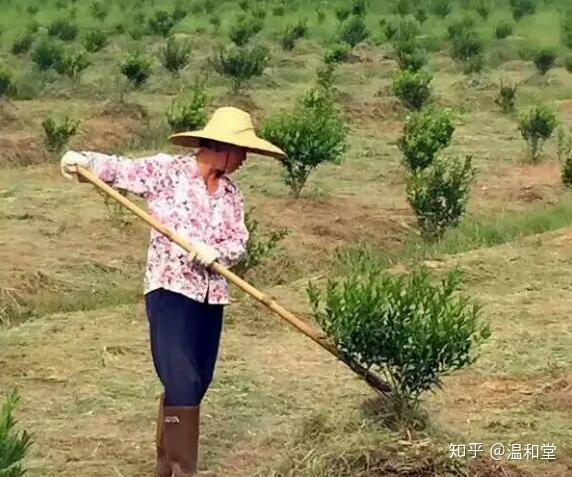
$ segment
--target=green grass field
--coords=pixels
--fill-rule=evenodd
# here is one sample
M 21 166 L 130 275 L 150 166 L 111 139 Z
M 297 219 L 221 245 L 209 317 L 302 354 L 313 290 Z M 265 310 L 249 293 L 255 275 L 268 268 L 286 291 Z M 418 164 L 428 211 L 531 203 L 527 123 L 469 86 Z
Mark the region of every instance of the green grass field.
M 264 230 L 288 229 L 279 251 L 247 274 L 247 279 L 302 318 L 310 315 L 305 289 L 309 279 L 323 285 L 329 275 L 343 275 L 366 247 L 391 271 L 408 271 L 424 263 L 437 274 L 458 266 L 465 272 L 466 290 L 484 305 L 483 315 L 493 332 L 475 365 L 446 377 L 443 390 L 427 395 L 422 407 L 427 425 L 423 429 L 401 428 L 391 424 L 384 402 L 342 365 L 237 290 L 228 309 L 219 367 L 204 405 L 204 462 L 226 477 L 523 476 L 572 477 L 572 326 L 569 315 L 572 244 L 572 195 L 561 183 L 557 136 L 548 140 L 539 161 L 532 164 L 518 128 L 518 116 L 539 102 L 552 108 L 565 129 L 572 127 L 572 76 L 563 65 L 571 52 L 560 29 L 569 6 L 567 0 L 534 0 L 535 13 L 514 21 L 509 1 L 453 1 L 451 13 L 444 18 L 433 15 L 434 2 L 410 2 L 429 14 L 417 37 L 429 53 L 426 69 L 433 74 L 431 105 L 451 109 L 456 129 L 447 156 L 472 155 L 477 171 L 464 221 L 436 244 L 422 242 L 405 195 L 406 176 L 397 143 L 409 111 L 389 92 L 397 64 L 379 21 L 398 22 L 397 2 L 370 1 L 364 18 L 369 34 L 336 69 L 337 98 L 349 126 L 348 147 L 340 164 L 323 164 L 311 176 L 299 199 L 291 198 L 278 161 L 253 156 L 236 175 L 236 180 Z M 160 388 L 151 363 L 142 298 L 142 279 L 148 230 L 135 220 L 122 227 L 91 186 L 66 182 L 59 174 L 58 155 L 46 150 L 41 122 L 48 117 L 67 115 L 82 122 L 69 148 L 142 156 L 159 150 L 170 151 L 166 113 L 173 100 L 188 95 L 197 77 L 205 80 L 210 112 L 220 105 L 234 105 L 250 111 L 258 125 L 274 113 L 290 109 L 313 84 L 325 51 L 336 45 L 339 10 L 352 5 L 350 1 L 304 2 L 259 2 L 119 0 L 110 1 L 0 0 L 0 70 L 9 71 L 14 85 L 0 105 L 0 394 L 17 388 L 23 399 L 16 415 L 21 426 L 32 433 L 34 444 L 25 463 L 31 477 L 79 475 L 139 477 L 152 474 L 155 411 Z M 215 72 L 211 60 L 218 47 L 230 44 L 229 33 L 245 9 L 248 15 L 264 10 L 263 29 L 249 42 L 270 47 L 270 65 L 239 94 L 231 92 L 228 81 Z M 39 71 L 32 56 L 54 20 L 64 18 L 79 26 L 76 40 L 61 43 L 67 52 L 80 52 L 87 32 L 102 30 L 108 40 L 79 78 L 71 79 L 52 70 Z M 187 13 L 171 30 L 178 38 L 188 38 L 192 47 L 190 64 L 176 78 L 162 67 L 157 55 L 167 40 L 143 29 L 157 10 L 172 12 L 177 5 Z M 449 443 L 556 444 L 557 460 L 449 459 Z M 452 59 L 446 34 L 449 24 L 470 16 L 484 43 L 485 68 L 480 74 L 465 75 L 461 65 Z M 127 89 L 118 64 L 133 50 L 152 60 L 150 79 L 138 90 Z M 495 101 L 501 79 L 518 84 L 515 113 L 503 114 Z M 555 66 L 541 76 L 524 52 L 550 47 L 557 55 Z M 285 27 L 304 19 L 308 31 L 289 52 L 282 49 L 280 41 Z M 39 25 L 29 52 L 14 56 L 12 43 L 35 20 Z M 504 20 L 513 23 L 513 35 L 497 41 L 493 29 Z M 108 10 L 104 19 L 94 18 L 94 3 Z M 480 4 L 490 8 L 486 20 L 475 11 Z

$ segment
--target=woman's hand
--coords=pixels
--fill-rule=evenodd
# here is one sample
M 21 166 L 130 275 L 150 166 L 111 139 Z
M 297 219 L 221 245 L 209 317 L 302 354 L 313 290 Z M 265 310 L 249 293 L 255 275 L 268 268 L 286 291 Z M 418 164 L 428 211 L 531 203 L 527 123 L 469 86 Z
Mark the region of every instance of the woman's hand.
M 189 259 L 206 267 L 210 266 L 211 264 L 219 258 L 219 252 L 215 248 L 210 246 L 206 244 L 197 242 L 192 244 L 194 251 L 188 255 Z
M 81 154 L 74 151 L 68 151 L 62 158 L 60 162 L 61 171 L 62 175 L 68 179 L 74 179 L 72 174 L 76 174 L 77 170 L 77 165 L 89 169 L 91 165 L 91 160 L 85 156 Z

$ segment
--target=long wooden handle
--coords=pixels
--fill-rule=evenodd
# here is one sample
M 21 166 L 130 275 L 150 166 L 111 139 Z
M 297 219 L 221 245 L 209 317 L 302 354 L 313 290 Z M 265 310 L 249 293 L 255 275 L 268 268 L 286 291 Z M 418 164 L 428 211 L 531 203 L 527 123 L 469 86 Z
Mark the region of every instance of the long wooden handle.
M 271 310 L 309 338 L 343 362 L 375 389 L 384 394 L 390 393 L 390 387 L 375 374 L 360 365 L 349 357 L 345 355 L 330 342 L 325 335 L 314 328 L 307 322 L 299 318 L 284 308 L 269 296 L 263 293 L 248 283 L 218 262 L 214 262 L 209 268 L 221 275 Z M 87 169 L 77 166 L 77 173 L 86 180 L 128 209 L 153 228 L 187 251 L 192 252 L 194 247 L 182 237 L 165 226 L 124 196 L 108 185 Z

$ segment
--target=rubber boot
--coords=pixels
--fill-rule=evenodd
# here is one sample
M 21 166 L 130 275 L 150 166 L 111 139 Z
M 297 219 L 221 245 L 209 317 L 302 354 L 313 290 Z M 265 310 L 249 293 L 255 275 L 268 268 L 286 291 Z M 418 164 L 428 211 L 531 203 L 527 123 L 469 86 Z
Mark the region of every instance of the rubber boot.
M 199 433 L 200 411 L 198 406 L 164 406 L 164 422 L 165 444 L 167 455 L 174 477 L 216 477 L 215 472 L 198 472 L 198 463 Z
M 156 450 L 157 456 L 156 469 L 155 473 L 156 477 L 172 477 L 172 472 L 164 445 L 164 394 L 162 394 L 160 399 L 156 433 Z

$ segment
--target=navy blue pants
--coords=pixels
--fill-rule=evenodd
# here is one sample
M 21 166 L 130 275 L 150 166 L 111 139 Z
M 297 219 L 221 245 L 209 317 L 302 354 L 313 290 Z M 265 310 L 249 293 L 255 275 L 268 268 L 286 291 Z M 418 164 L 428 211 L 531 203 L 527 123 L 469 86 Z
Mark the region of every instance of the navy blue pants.
M 200 404 L 212 380 L 219 347 L 223 318 L 223 305 L 216 305 L 195 301 L 183 295 L 163 289 L 159 289 L 146 294 L 145 299 L 150 331 L 151 350 L 156 371 L 165 389 L 165 406 L 196 406 Z

